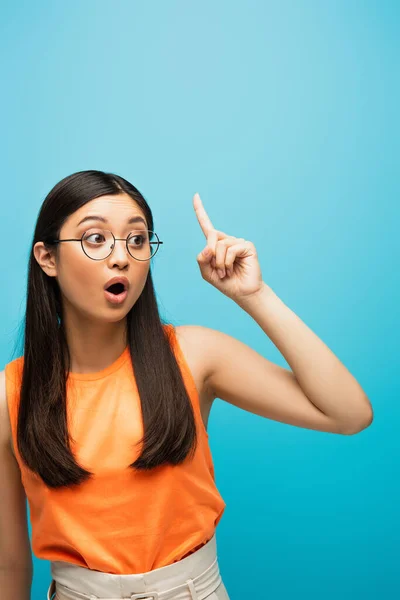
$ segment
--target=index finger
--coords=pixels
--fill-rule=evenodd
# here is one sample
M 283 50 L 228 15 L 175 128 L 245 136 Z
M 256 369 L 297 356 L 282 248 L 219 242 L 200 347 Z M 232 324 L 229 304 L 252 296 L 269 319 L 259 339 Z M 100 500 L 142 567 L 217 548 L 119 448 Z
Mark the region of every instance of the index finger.
M 206 237 L 209 235 L 210 230 L 214 229 L 213 225 L 205 210 L 199 195 L 200 194 L 196 193 L 193 198 L 193 203 L 195 212 L 200 225 Z

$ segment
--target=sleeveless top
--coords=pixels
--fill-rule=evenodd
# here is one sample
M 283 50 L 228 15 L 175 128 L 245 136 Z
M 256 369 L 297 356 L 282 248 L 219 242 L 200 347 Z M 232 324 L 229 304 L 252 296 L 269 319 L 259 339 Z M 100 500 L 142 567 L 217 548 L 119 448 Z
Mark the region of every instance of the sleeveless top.
M 68 427 L 73 439 L 71 448 L 78 463 L 95 474 L 92 479 L 72 488 L 53 489 L 47 487 L 41 478 L 24 464 L 17 449 L 16 434 L 21 371 L 23 364 L 23 355 L 5 365 L 7 401 L 10 417 L 13 445 L 29 507 L 32 532 L 32 552 L 36 557 L 53 561 L 64 561 L 87 568 L 114 574 L 131 574 L 142 573 L 171 564 L 192 553 L 211 539 L 227 505 L 216 488 L 213 462 L 207 433 L 201 415 L 199 397 L 193 377 L 179 345 L 173 324 L 162 325 L 166 330 L 193 406 L 198 436 L 198 446 L 192 460 L 186 460 L 179 465 L 162 465 L 146 473 L 128 467 L 139 456 L 139 446 L 133 446 L 143 435 L 140 402 L 128 345 L 113 364 L 97 373 L 70 373 L 67 382 L 67 409 Z

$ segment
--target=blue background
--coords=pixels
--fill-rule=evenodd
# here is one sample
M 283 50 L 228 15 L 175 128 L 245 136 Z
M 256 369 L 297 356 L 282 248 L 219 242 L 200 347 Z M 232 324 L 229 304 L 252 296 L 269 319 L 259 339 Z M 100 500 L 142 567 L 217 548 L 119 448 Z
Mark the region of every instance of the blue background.
M 2 146 L 2 227 L 0 368 L 9 361 L 24 308 L 29 245 L 38 211 L 48 191 L 62 178 L 81 169 L 114 171 L 136 184 L 154 210 L 155 230 L 164 242 L 152 266 L 162 316 L 177 324 L 199 324 L 229 333 L 283 367 L 287 361 L 251 317 L 202 278 L 195 258 L 206 243 L 192 207 L 192 196 L 197 190 L 216 228 L 256 244 L 264 279 L 285 303 L 329 346 L 361 384 L 375 408 L 373 425 L 352 437 L 297 428 L 247 413 L 219 399 L 215 401 L 209 420 L 210 443 L 215 463 L 217 484 L 228 506 L 217 532 L 220 570 L 232 600 L 247 598 L 329 600 L 393 598 L 400 594 L 398 574 L 399 526 L 399 300 L 398 256 L 400 123 L 399 44 L 400 4 L 395 1 L 171 1 L 8 2 L 0 8 Z M 44 599 L 50 579 L 49 562 L 34 559 L 33 599 Z

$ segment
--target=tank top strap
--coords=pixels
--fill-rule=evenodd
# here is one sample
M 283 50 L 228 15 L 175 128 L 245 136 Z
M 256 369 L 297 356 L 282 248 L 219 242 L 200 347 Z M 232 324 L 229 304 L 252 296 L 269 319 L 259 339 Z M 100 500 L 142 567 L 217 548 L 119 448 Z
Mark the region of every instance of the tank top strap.
M 21 464 L 21 460 L 16 446 L 17 426 L 20 397 L 22 379 L 23 359 L 23 355 L 6 364 L 5 366 L 6 396 L 11 429 L 13 451 L 19 464 Z

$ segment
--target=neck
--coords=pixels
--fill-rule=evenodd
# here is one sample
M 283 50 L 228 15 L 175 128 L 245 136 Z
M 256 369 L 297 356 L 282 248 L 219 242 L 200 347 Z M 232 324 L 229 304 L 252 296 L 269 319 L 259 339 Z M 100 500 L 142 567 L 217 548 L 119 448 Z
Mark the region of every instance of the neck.
M 77 319 L 70 314 L 62 318 L 62 326 L 64 330 L 70 358 L 70 371 L 76 373 L 86 373 L 97 372 L 102 370 L 114 362 L 123 352 L 128 342 L 127 339 L 126 318 L 120 321 L 113 323 L 102 323 L 90 321 L 86 321 L 81 318 Z

